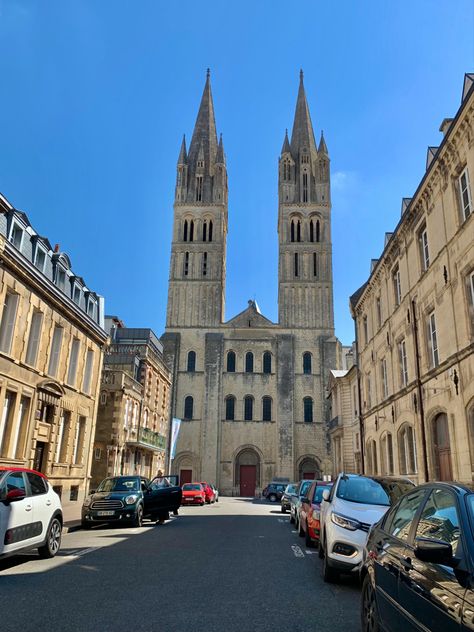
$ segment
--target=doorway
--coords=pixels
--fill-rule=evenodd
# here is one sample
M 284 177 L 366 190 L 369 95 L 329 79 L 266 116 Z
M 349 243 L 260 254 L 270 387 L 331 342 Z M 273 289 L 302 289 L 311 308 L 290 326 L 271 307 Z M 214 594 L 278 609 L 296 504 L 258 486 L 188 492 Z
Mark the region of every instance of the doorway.
M 186 483 L 190 483 L 193 482 L 192 475 L 192 470 L 190 469 L 181 469 L 180 472 L 180 484 L 181 486 Z
M 453 481 L 451 454 L 448 423 L 447 414 L 441 413 L 433 420 L 433 425 L 434 460 L 437 479 L 443 481 Z
M 255 497 L 256 486 L 257 470 L 256 465 L 240 465 L 240 496 L 247 497 Z
M 240 496 L 249 497 L 254 497 L 257 489 L 260 485 L 260 458 L 256 450 L 249 448 L 244 448 L 237 456 L 235 460 L 235 484 Z
M 47 473 L 45 472 L 46 464 L 46 458 L 45 458 L 47 443 L 43 442 L 37 442 L 36 444 L 33 463 L 33 469 L 37 471 L 43 473 Z

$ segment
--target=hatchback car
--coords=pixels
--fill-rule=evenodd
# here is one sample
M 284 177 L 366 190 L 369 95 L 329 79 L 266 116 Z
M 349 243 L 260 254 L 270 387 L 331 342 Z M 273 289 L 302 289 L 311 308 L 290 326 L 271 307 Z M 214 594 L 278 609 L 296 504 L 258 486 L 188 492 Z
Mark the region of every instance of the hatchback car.
M 301 537 L 305 537 L 306 546 L 310 547 L 319 542 L 320 528 L 320 507 L 322 500 L 323 491 L 328 490 L 332 487 L 332 483 L 323 481 L 314 481 L 311 485 L 305 497 L 301 499 L 301 505 L 299 513 L 299 528 L 298 532 Z
M 53 490 L 51 485 L 47 479 L 42 473 L 25 468 L 16 468 L 0 467 L 0 557 L 18 553 L 36 547 L 41 558 L 53 558 L 60 549 L 63 521 L 63 517 L 60 498 Z
M 280 501 L 281 505 L 281 512 L 286 514 L 286 511 L 290 510 L 291 504 L 291 497 L 295 492 L 297 487 L 297 483 L 291 483 L 286 486 L 284 493 L 283 493 Z
M 306 479 L 299 482 L 297 488 L 290 498 L 290 523 L 295 523 L 298 531 L 299 527 L 298 522 L 299 516 L 299 511 L 301 504 L 301 499 L 305 497 L 313 481 Z
M 444 632 L 450 630 L 466 631 L 474 629 L 474 493 L 471 487 L 455 483 L 430 483 L 420 486 L 403 496 L 400 500 L 371 531 L 367 545 L 367 556 L 363 571 L 362 606 L 361 614 L 363 631 L 389 630 Z
M 214 502 L 215 502 L 215 494 L 213 489 L 211 485 L 206 482 L 200 482 L 203 487 L 205 494 L 205 499 L 206 503 L 210 504 Z
M 275 483 L 271 482 L 262 492 L 262 496 L 271 502 L 276 502 L 280 500 L 285 491 L 287 484 L 285 483 Z
M 198 505 L 203 506 L 206 501 L 205 491 L 201 483 L 187 483 L 182 486 L 182 505 Z
M 395 504 L 404 493 L 412 489 L 414 485 L 410 480 L 402 478 L 375 477 L 341 473 L 338 477 L 332 489 L 323 491 L 323 501 L 321 505 L 321 529 L 319 547 L 319 554 L 323 559 L 323 579 L 328 582 L 335 581 L 341 572 L 359 574 L 362 565 L 368 533 L 373 524 L 379 521 L 390 507 Z

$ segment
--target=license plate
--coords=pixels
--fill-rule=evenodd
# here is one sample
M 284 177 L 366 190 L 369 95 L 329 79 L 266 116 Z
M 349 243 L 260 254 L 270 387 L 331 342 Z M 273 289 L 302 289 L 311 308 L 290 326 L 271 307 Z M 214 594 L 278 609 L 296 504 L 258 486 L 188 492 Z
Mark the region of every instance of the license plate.
M 113 511 L 98 511 L 97 514 L 99 516 L 112 516 L 116 513 Z

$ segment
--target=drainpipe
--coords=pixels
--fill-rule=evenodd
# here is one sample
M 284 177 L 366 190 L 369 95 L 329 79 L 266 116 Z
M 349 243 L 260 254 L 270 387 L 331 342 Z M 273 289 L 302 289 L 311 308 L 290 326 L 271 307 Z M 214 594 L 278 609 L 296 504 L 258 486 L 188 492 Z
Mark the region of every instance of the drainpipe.
M 416 304 L 414 299 L 412 299 L 412 309 L 413 327 L 415 350 L 416 380 L 417 384 L 418 398 L 419 402 L 418 402 L 420 417 L 421 432 L 423 456 L 423 465 L 425 480 L 427 483 L 429 480 L 429 474 L 427 452 L 427 447 L 425 423 L 424 409 L 421 378 L 420 367 L 420 358 L 418 336 L 418 325 L 416 315 Z
M 362 414 L 362 408 L 361 387 L 360 380 L 359 357 L 358 330 L 356 318 L 355 313 L 353 316 L 355 332 L 356 361 L 357 379 L 358 407 L 359 428 L 360 438 L 361 464 L 362 474 L 366 473 L 365 472 L 365 457 L 364 448 L 365 444 L 364 441 L 364 426 Z

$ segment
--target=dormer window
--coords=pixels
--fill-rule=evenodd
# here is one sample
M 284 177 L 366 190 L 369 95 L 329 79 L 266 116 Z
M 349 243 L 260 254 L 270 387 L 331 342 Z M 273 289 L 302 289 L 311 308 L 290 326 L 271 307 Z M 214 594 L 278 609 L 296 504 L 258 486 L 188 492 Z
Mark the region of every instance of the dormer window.
M 13 221 L 12 228 L 10 234 L 10 242 L 19 250 L 21 249 L 22 241 L 24 232 L 20 225 Z
M 73 291 L 73 301 L 78 305 L 80 304 L 81 292 L 81 288 L 76 284 L 74 284 Z
M 46 251 L 37 244 L 35 254 L 34 265 L 42 272 L 44 272 L 46 260 Z
M 95 319 L 96 309 L 96 303 L 93 299 L 89 298 L 87 309 L 87 313 L 90 318 Z
M 62 268 L 58 266 L 56 270 L 56 284 L 58 288 L 64 291 L 65 287 L 66 277 L 66 271 Z
M 198 160 L 197 163 L 197 168 L 204 168 L 204 160 Z

